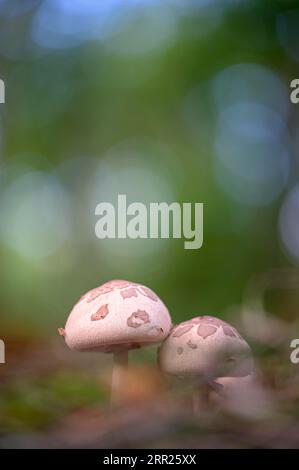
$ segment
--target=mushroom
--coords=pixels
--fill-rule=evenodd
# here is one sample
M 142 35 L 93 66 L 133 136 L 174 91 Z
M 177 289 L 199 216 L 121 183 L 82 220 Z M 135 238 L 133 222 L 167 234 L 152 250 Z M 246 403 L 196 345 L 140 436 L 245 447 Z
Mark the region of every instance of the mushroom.
M 78 351 L 95 351 L 114 354 L 114 365 L 113 369 L 111 398 L 112 402 L 118 402 L 118 391 L 122 382 L 125 378 L 128 361 L 128 351 L 134 349 L 160 342 L 168 335 L 172 325 L 169 313 L 165 305 L 153 291 L 142 285 L 132 282 L 121 280 L 112 280 L 86 293 L 74 307 L 69 316 L 65 328 L 58 328 L 59 334 L 63 336 L 69 348 Z
M 253 366 L 250 347 L 240 335 L 235 328 L 222 320 L 211 316 L 199 316 L 177 325 L 173 328 L 170 334 L 160 347 L 158 355 L 159 365 L 163 372 L 170 376 L 174 376 L 178 378 L 188 378 L 199 387 L 201 394 L 201 401 L 206 401 L 212 389 L 217 393 L 221 391 L 222 384 L 214 380 L 220 377 L 245 377 L 252 372 Z M 199 393 L 195 392 L 193 398 L 194 412 L 199 409 Z

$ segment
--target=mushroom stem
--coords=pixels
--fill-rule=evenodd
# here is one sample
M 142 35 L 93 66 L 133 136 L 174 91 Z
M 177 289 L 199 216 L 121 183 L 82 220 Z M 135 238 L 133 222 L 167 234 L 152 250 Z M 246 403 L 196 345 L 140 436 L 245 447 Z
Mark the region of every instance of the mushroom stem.
M 114 353 L 114 362 L 112 374 L 111 395 L 111 405 L 115 405 L 119 404 L 121 400 L 120 393 L 121 388 L 122 384 L 126 382 L 127 369 L 128 365 L 128 350 L 123 351 Z
M 193 392 L 192 401 L 193 412 L 195 416 L 196 415 L 202 411 L 206 411 L 209 406 L 209 395 L 211 388 L 208 384 L 200 384 L 202 385 Z

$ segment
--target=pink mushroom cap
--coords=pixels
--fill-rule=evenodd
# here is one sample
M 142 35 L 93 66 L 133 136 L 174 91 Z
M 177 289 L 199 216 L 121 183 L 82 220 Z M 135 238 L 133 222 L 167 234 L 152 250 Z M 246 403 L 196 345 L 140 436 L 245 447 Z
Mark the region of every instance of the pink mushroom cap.
M 175 326 L 168 337 L 161 345 L 158 358 L 161 369 L 167 374 L 182 377 L 206 378 L 209 380 L 216 377 L 231 376 L 246 376 L 251 373 L 253 366 L 250 347 L 247 343 L 240 335 L 235 328 L 222 320 L 211 316 L 199 316 Z
M 74 307 L 69 316 L 65 327 L 58 330 L 60 335 L 64 336 L 66 343 L 70 349 L 81 351 L 89 351 L 112 352 L 131 349 L 153 344 L 161 341 L 168 335 L 172 325 L 169 313 L 165 305 L 153 291 L 142 285 L 132 282 L 121 280 L 112 280 L 86 293 Z

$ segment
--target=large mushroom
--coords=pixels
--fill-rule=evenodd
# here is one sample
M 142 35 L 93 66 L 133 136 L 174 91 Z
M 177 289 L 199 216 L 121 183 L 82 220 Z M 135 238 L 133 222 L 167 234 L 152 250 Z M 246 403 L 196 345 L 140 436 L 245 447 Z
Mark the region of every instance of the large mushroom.
M 160 347 L 158 356 L 159 364 L 163 372 L 170 376 L 174 376 L 178 378 L 189 378 L 198 388 L 193 398 L 194 410 L 198 409 L 199 392 L 202 399 L 209 396 L 210 391 L 221 392 L 222 384 L 215 380 L 221 377 L 246 377 L 252 373 L 253 367 L 250 348 L 246 341 L 242 338 L 235 328 L 222 320 L 211 316 L 199 316 L 175 326 L 167 338 Z
M 128 361 L 128 354 L 129 350 L 138 348 L 160 342 L 168 335 L 172 325 L 169 313 L 165 305 L 153 291 L 143 285 L 123 280 L 113 280 L 86 293 L 74 307 L 68 318 L 65 328 L 59 328 L 59 334 L 63 336 L 70 349 L 78 351 L 95 351 L 114 354 L 114 363 L 112 379 L 112 402 L 118 401 L 118 392 L 120 384 L 124 380 Z

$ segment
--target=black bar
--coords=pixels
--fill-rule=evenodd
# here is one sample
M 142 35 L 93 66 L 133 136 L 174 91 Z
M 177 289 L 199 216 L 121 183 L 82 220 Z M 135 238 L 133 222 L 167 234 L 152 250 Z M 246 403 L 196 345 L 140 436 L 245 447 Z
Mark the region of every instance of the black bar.
M 251 449 L 173 449 L 114 449 L 110 450 L 104 449 L 69 449 L 65 450 L 61 449 L 2 449 L 0 455 L 0 459 L 5 458 L 6 461 L 10 462 L 10 466 L 14 464 L 30 465 L 30 468 L 40 468 L 43 464 L 59 466 L 65 464 L 69 467 L 72 465 L 81 466 L 84 470 L 91 465 L 93 469 L 99 467 L 103 468 L 110 467 L 137 468 L 144 466 L 152 467 L 153 466 L 175 466 L 182 465 L 194 468 L 199 466 L 204 469 L 210 468 L 214 465 L 220 465 L 224 468 L 252 468 L 252 465 L 257 465 L 266 464 L 268 468 L 272 462 L 285 468 L 289 460 L 291 464 L 299 455 L 299 449 Z

